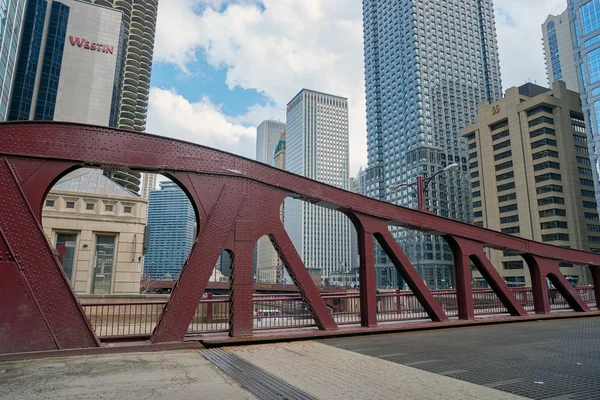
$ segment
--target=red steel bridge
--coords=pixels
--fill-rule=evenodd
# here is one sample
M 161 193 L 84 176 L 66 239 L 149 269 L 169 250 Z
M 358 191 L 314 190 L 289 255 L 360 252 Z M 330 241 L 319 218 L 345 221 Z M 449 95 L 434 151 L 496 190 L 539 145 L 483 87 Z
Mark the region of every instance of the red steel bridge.
M 303 333 L 315 336 L 347 330 L 334 315 L 330 300 L 319 292 L 287 234 L 280 218 L 280 206 L 287 196 L 343 212 L 352 222 L 358 233 L 360 260 L 360 290 L 357 294 L 357 332 L 378 331 L 377 296 L 375 286 L 374 239 L 380 244 L 404 278 L 420 307 L 433 325 L 473 323 L 476 312 L 476 290 L 472 289 L 470 263 L 474 264 L 486 280 L 508 317 L 513 320 L 560 316 L 551 312 L 546 277 L 555 286 L 565 305 L 578 315 L 595 315 L 600 307 L 600 255 L 536 242 L 364 197 L 225 152 L 160 136 L 84 125 L 50 122 L 0 123 L 0 354 L 7 355 L 76 349 L 86 351 L 107 346 L 100 338 L 71 288 L 61 268 L 59 255 L 48 241 L 41 225 L 42 206 L 48 191 L 66 173 L 83 166 L 107 169 L 130 169 L 163 174 L 179 184 L 190 198 L 199 220 L 197 239 L 167 302 L 163 304 L 155 325 L 142 345 L 158 347 L 166 343 L 184 343 L 220 253 L 225 250 L 234 254 L 228 300 L 228 337 L 252 339 L 255 334 L 255 305 L 253 281 L 253 249 L 258 239 L 268 235 L 297 288 L 301 299 L 317 328 Z M 388 226 L 399 226 L 443 236 L 453 250 L 456 277 L 455 312 L 450 315 L 437 297 L 429 290 L 389 231 Z M 510 290 L 483 252 L 486 247 L 519 253 L 527 263 L 532 282 L 530 307 L 525 307 L 522 295 Z M 560 272 L 560 261 L 588 266 L 594 283 L 592 293 L 586 294 L 595 304 L 583 299 Z

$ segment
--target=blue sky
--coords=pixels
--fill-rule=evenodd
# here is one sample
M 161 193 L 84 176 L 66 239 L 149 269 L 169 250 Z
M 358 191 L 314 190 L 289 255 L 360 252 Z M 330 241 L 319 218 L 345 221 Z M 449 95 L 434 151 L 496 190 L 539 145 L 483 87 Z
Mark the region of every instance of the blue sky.
M 350 171 L 353 176 L 360 166 L 366 164 L 366 140 L 362 40 L 362 0 L 162 0 L 159 6 L 147 131 L 207 145 L 254 158 L 256 126 L 264 119 L 285 120 L 285 104 L 303 87 L 349 97 L 350 125 Z M 540 27 L 549 13 L 560 13 L 566 6 L 566 0 L 495 0 L 496 17 L 503 85 L 504 89 L 530 81 L 546 85 Z

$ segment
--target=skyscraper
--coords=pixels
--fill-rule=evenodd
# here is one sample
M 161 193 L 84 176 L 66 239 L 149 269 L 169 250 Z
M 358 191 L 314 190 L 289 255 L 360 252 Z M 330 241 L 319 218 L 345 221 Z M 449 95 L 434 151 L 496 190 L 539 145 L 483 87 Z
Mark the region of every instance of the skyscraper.
M 286 149 L 285 163 L 287 171 L 347 190 L 349 186 L 349 160 L 348 101 L 344 98 L 304 89 L 287 104 Z M 332 274 L 346 272 L 350 267 L 350 222 L 347 217 L 337 211 L 293 199 L 285 200 L 284 223 L 290 237 L 307 268 L 317 268 L 321 270 L 323 279 L 328 280 Z
M 257 127 L 256 146 L 256 160 L 270 165 L 274 167 L 274 151 L 281 139 L 282 132 L 284 132 L 286 125 L 280 122 L 269 120 L 265 120 Z M 279 263 L 279 259 L 268 237 L 263 237 L 258 240 L 256 251 L 256 260 L 257 258 L 256 271 L 257 279 L 259 283 L 281 283 L 282 276 L 275 273 L 276 268 Z
M 562 14 L 555 16 L 550 14 L 542 26 L 544 51 L 548 81 L 551 84 L 556 81 L 561 80 L 565 82 L 568 89 L 579 92 L 579 85 L 575 60 L 573 46 L 569 16 L 569 11 L 565 10 Z
M 11 88 L 12 80 L 16 64 L 17 52 L 21 30 L 25 6 L 25 0 L 19 0 L 17 1 L 2 1 L 0 4 L 0 67 L 0 121 L 4 121 L 7 116 L 8 104 Z
M 600 0 L 569 0 L 568 12 L 571 29 L 572 43 L 581 96 L 584 115 L 587 129 L 588 143 L 595 187 L 597 202 L 600 202 L 600 187 L 599 183 L 600 157 Z
M 159 190 L 150 191 L 148 211 L 148 224 L 150 231 L 149 250 L 144 259 L 144 275 L 149 279 L 163 279 L 168 273 L 174 280 L 178 277 L 182 267 L 190 252 L 195 238 L 195 228 L 196 220 L 194 210 L 185 192 L 172 182 L 161 182 Z
M 158 0 L 83 0 L 121 11 L 123 15 L 123 32 L 126 44 L 124 56 L 123 77 L 117 128 L 145 132 L 149 97 L 150 84 L 157 16 Z M 113 173 L 113 179 L 124 186 L 130 188 L 136 193 L 140 193 L 141 173 L 132 171 L 123 171 L 118 173 Z M 156 182 L 156 177 L 145 180 Z
M 468 221 L 472 214 L 465 143 L 460 137 L 459 130 L 475 120 L 477 104 L 482 100 L 493 101 L 501 97 L 501 81 L 492 0 L 363 0 L 365 73 L 366 85 L 368 151 L 367 194 L 378 199 L 416 208 L 416 201 L 409 187 L 392 194 L 386 189 L 390 184 L 411 183 L 420 175 L 430 175 L 452 163 L 460 163 L 460 171 L 439 175 L 430 185 L 426 194 L 428 210 L 442 216 Z M 452 269 L 452 256 L 449 248 L 443 240 L 426 234 L 395 230 L 395 235 L 430 287 L 446 287 Z M 389 269 L 387 258 L 378 250 L 376 262 L 378 281 L 383 280 L 383 273 Z M 385 277 L 392 282 L 396 280 L 394 275 Z

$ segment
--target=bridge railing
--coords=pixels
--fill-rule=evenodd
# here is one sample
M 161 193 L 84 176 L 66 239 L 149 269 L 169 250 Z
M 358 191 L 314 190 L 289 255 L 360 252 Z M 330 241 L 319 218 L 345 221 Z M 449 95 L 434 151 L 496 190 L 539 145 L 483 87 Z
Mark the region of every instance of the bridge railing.
M 141 339 L 148 338 L 154 329 L 168 301 L 151 302 L 96 303 L 83 303 L 82 306 L 95 332 L 102 340 Z M 254 311 L 253 322 L 254 330 L 290 329 L 317 327 L 314 318 L 298 294 L 282 294 L 280 295 L 255 295 L 253 302 Z M 188 329 L 188 335 L 229 332 L 230 327 L 230 299 L 228 295 L 216 296 L 208 294 L 199 303 L 194 317 Z M 388 291 L 377 294 L 377 320 L 382 323 L 389 322 L 420 320 L 429 320 L 429 316 L 415 296 L 411 291 Z M 323 297 L 337 324 L 343 326 L 360 324 L 360 296 L 358 292 L 325 294 Z M 473 300 L 476 316 L 481 317 L 508 313 L 500 300 L 491 289 L 473 289 Z M 458 315 L 456 290 L 433 290 L 432 294 L 449 317 L 455 319 Z M 516 288 L 511 290 L 517 299 L 530 314 L 534 312 L 532 288 Z M 570 310 L 568 302 L 557 291 L 550 294 L 551 310 Z M 593 287 L 579 287 L 575 289 L 589 307 L 594 308 L 596 303 Z

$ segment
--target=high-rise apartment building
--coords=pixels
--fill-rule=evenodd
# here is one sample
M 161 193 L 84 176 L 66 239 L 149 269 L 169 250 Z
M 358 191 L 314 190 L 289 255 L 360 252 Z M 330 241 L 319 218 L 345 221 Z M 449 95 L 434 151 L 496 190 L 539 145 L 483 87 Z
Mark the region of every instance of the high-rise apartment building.
M 286 127 L 286 124 L 278 121 L 266 120 L 261 123 L 257 128 L 256 149 L 256 160 L 273 166 L 274 151 L 279 142 L 282 133 Z
M 589 158 L 585 126 L 578 92 L 567 90 L 565 82 L 554 82 L 551 90 L 530 84 L 509 89 L 504 98 L 491 104 L 484 102 L 479 105 L 477 122 L 463 129 L 462 134 L 468 141 L 471 181 L 475 224 L 499 231 L 546 243 L 596 252 L 600 252 L 600 225 L 595 196 L 592 166 Z M 530 279 L 524 268 L 524 261 L 521 256 L 490 249 L 490 259 L 506 281 L 514 285 L 530 285 Z M 570 282 L 587 285 L 590 281 L 585 267 L 563 264 L 561 270 Z M 473 272 L 475 281 L 485 282 L 479 273 Z
M 286 129 L 286 153 L 285 157 L 286 169 L 291 172 L 321 182 L 347 190 L 349 185 L 349 160 L 348 102 L 345 98 L 304 89 L 287 104 Z M 285 199 L 284 222 L 287 231 L 306 267 L 320 270 L 323 278 L 327 281 L 333 273 L 344 272 L 350 268 L 350 221 L 346 216 L 336 211 L 298 200 Z
M 0 3 L 0 121 L 6 120 L 10 95 L 14 72 L 16 65 L 17 53 L 23 20 L 25 5 L 25 0 L 10 1 L 5 0 Z
M 184 191 L 176 184 L 172 182 L 161 182 L 159 190 L 150 191 L 148 210 L 148 225 L 150 229 L 149 249 L 144 259 L 144 275 L 149 279 L 162 279 L 169 274 L 171 278 L 176 279 L 192 248 L 195 238 L 196 216 L 190 201 Z
M 501 97 L 501 80 L 492 0 L 363 0 L 365 73 L 366 85 L 368 153 L 367 194 L 372 197 L 404 206 L 418 206 L 410 188 L 404 188 L 393 193 L 387 190 L 388 185 L 414 182 L 418 175 L 430 175 L 452 163 L 460 164 L 460 171 L 438 175 L 430 185 L 426 194 L 427 208 L 438 215 L 468 221 L 472 214 L 465 143 L 460 138 L 460 129 L 475 120 L 477 104 L 482 100 L 493 101 Z M 430 287 L 440 288 L 449 287 L 453 268 L 451 251 L 442 238 L 396 229 L 393 233 Z M 386 281 L 401 284 L 387 257 L 378 249 L 376 257 L 377 279 L 379 286 Z
M 542 26 L 544 51 L 548 81 L 551 84 L 556 81 L 561 80 L 565 82 L 568 89 L 579 92 L 579 85 L 574 53 L 569 16 L 569 11 L 565 10 L 562 14 L 554 16 L 550 14 Z
M 142 186 L 142 191 L 141 196 L 144 198 L 148 199 L 151 191 L 156 189 L 157 178 L 157 174 L 146 173 L 144 175 L 143 173 Z

